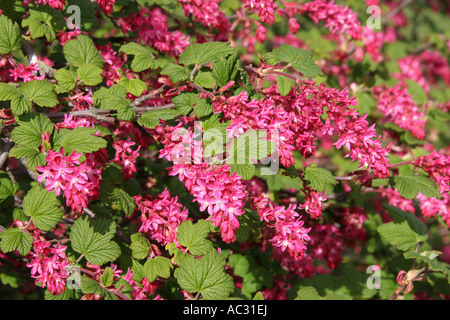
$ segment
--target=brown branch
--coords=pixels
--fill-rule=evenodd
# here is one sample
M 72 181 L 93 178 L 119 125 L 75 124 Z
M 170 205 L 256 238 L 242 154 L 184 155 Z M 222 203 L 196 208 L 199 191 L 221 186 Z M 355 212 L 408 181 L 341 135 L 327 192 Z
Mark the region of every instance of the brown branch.
M 9 153 L 10 151 L 14 145 L 14 144 L 10 139 L 4 146 L 0 155 L 0 168 L 2 168 L 9 156 Z
M 404 0 L 404 1 L 390 12 L 389 11 L 388 15 L 383 18 L 382 21 L 384 23 L 388 22 L 390 20 L 404 8 L 414 2 L 412 1 L 414 0 Z
M 134 100 L 130 105 L 133 109 L 134 108 L 140 105 L 147 100 L 155 98 L 156 96 L 171 88 L 170 86 L 165 85 L 148 93 Z
M 37 56 L 34 50 L 29 41 L 25 40 L 24 40 L 22 45 L 22 49 L 23 53 L 27 56 L 29 64 L 37 63 L 42 72 L 43 73 L 47 75 L 48 77 L 53 78 L 56 71 L 57 70 L 53 68 L 37 58 Z

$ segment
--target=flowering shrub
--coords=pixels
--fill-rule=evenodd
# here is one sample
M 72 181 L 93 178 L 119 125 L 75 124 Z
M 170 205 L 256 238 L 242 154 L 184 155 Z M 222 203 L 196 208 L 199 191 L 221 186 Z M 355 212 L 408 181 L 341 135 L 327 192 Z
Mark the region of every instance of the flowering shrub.
M 446 1 L 364 1 L 314 0 L 310 1 L 234 0 L 0 0 L 0 116 L 1 120 L 0 193 L 0 297 L 19 299 L 145 300 L 234 299 L 450 299 L 450 153 L 448 128 L 450 99 L 450 35 L 444 27 L 450 15 L 450 7 Z

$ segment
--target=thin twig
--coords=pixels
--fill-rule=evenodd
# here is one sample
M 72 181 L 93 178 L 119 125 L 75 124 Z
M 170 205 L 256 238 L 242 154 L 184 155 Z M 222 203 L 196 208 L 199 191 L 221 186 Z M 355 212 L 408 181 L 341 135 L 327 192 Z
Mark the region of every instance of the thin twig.
M 395 8 L 387 15 L 382 19 L 383 24 L 389 21 L 390 20 L 404 8 L 413 2 L 413 0 L 404 0 L 402 3 Z
M 27 57 L 28 59 L 29 64 L 37 63 L 42 72 L 48 76 L 48 77 L 53 78 L 56 71 L 57 70 L 53 68 L 42 61 L 38 59 L 38 58 L 34 50 L 29 41 L 25 40 L 24 39 L 22 46 L 22 50 Z
M 9 153 L 10 151 L 14 145 L 14 144 L 10 139 L 4 146 L 0 155 L 0 168 L 2 168 L 9 156 Z
M 130 105 L 133 109 L 134 108 L 138 106 L 144 102 L 150 99 L 152 99 L 154 98 L 165 91 L 171 88 L 170 86 L 165 85 L 148 93 L 134 100 Z

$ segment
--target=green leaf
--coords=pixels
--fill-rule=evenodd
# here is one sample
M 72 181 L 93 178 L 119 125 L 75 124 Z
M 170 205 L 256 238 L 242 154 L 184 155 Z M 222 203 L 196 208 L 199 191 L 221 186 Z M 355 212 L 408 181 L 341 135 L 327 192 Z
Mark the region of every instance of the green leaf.
M 33 146 L 25 145 L 15 145 L 10 151 L 9 157 L 14 157 L 18 159 L 26 158 L 27 167 L 31 170 L 35 171 L 37 166 L 44 166 L 46 163 L 46 155 L 40 152 L 38 148 Z
M 82 275 L 80 283 L 81 289 L 84 294 L 93 294 L 98 295 L 104 297 L 105 300 L 118 300 L 118 297 L 110 292 L 100 285 L 100 283 L 93 279 L 83 276 Z
M 63 30 L 66 25 L 65 20 L 63 14 L 59 11 L 48 6 L 43 5 L 39 5 L 28 8 L 30 15 L 22 21 L 22 27 L 28 26 L 29 28 L 31 38 L 36 39 L 41 37 L 45 37 L 48 42 L 50 42 L 56 39 L 56 34 Z
M 40 147 L 42 142 L 42 133 L 46 132 L 50 134 L 54 131 L 54 124 L 46 117 L 42 114 L 38 113 L 28 113 L 15 118 L 19 126 L 13 129 L 11 133 L 11 137 L 13 141 L 17 144 L 22 145 L 26 145 L 36 147 Z
M 170 277 L 171 270 L 173 267 L 171 260 L 165 257 L 160 256 L 156 256 L 155 258 L 148 259 L 144 265 L 143 269 L 145 276 L 148 280 L 148 281 L 153 282 L 157 277 L 161 277 L 166 279 Z
M 119 84 L 125 87 L 127 91 L 128 92 L 137 97 L 142 96 L 143 92 L 148 90 L 147 84 L 143 81 L 139 79 L 129 79 L 125 77 L 123 77 L 119 80 Z
M 303 179 L 307 182 L 307 185 L 318 192 L 324 192 L 328 184 L 332 184 L 334 185 L 338 182 L 336 180 L 330 171 L 326 169 L 318 167 L 312 167 L 310 166 L 305 168 Z
M 216 83 L 216 82 L 213 76 L 212 77 L 212 72 L 198 72 L 194 80 L 194 83 L 203 88 L 212 89 L 215 87 Z
M 208 252 L 213 248 L 211 241 L 204 238 L 209 234 L 211 226 L 211 222 L 204 220 L 199 220 L 194 224 L 190 221 L 185 221 L 180 224 L 177 231 L 177 239 L 179 244 L 187 248 L 191 254 L 198 256 L 204 255 Z
M 265 178 L 269 191 L 274 191 L 274 192 L 282 190 L 289 188 L 299 190 L 301 189 L 302 183 L 299 178 L 293 178 L 289 176 L 284 175 L 279 172 L 278 173 L 271 175 L 264 176 L 263 178 Z
M 249 180 L 253 178 L 256 172 L 256 168 L 254 164 L 231 164 L 230 167 L 230 172 L 234 172 L 244 180 Z
M 73 249 L 77 252 L 84 255 L 87 260 L 91 263 L 100 266 L 108 262 L 112 262 L 118 258 L 121 252 L 119 245 L 110 239 L 112 239 L 116 231 L 116 226 L 114 222 L 109 220 L 104 219 L 92 220 L 86 215 L 75 220 L 71 230 L 70 239 Z
M 446 277 L 449 284 L 450 282 L 450 265 L 435 258 L 437 253 L 433 252 L 424 252 L 418 253 L 414 251 L 409 251 L 404 253 L 405 259 L 414 259 L 417 261 L 423 262 L 431 271 L 443 273 Z
M 123 189 L 119 187 L 114 187 L 108 184 L 102 183 L 100 187 L 101 187 L 100 200 L 107 205 L 115 209 L 124 211 L 127 216 L 131 216 L 135 208 L 135 203 L 132 197 Z
M 251 212 L 241 215 L 238 219 L 239 223 L 239 227 L 236 232 L 236 239 L 239 243 L 247 240 L 252 237 L 252 238 L 256 239 L 261 236 L 260 223 L 259 217 Z
M 208 62 L 213 62 L 220 59 L 221 57 L 225 57 L 234 53 L 235 49 L 227 42 L 208 42 L 201 44 L 193 44 L 189 46 L 180 54 L 178 62 L 186 66 L 191 65 L 201 65 Z
M 417 175 L 398 175 L 390 178 L 390 183 L 393 189 L 397 189 L 401 196 L 407 199 L 415 199 L 419 192 L 429 198 L 434 197 L 440 200 L 441 196 L 434 182 L 429 178 L 425 176 Z
M 106 140 L 101 137 L 93 135 L 97 133 L 97 129 L 93 128 L 82 127 L 78 127 L 73 129 L 61 129 L 57 132 L 55 136 L 53 145 L 56 151 L 60 149 L 58 148 L 64 147 L 65 154 L 69 154 L 74 150 L 79 153 L 91 153 L 98 150 L 102 148 L 106 148 L 107 144 Z
M 273 280 L 273 275 L 269 270 L 262 266 L 257 262 L 253 256 L 249 255 L 245 255 L 237 253 L 233 253 L 233 254 L 229 256 L 228 261 L 229 267 L 232 268 L 235 275 L 243 279 L 242 284 L 242 291 L 246 294 L 252 294 L 257 291 L 262 289 L 264 287 L 271 287 Z
M 59 82 L 56 86 L 57 93 L 58 92 L 62 93 L 64 92 L 68 92 L 74 89 L 76 85 L 77 78 L 77 74 L 75 72 L 65 69 L 61 68 L 56 71 L 54 75 L 55 79 Z
M 278 65 L 281 61 L 289 64 L 297 71 L 303 74 L 308 77 L 325 76 L 321 70 L 312 60 L 313 56 L 312 52 L 295 47 L 285 44 L 264 55 L 263 58 L 267 63 L 273 65 Z
M 428 231 L 426 225 L 415 215 L 408 211 L 406 212 L 397 207 L 388 205 L 385 207 L 386 211 L 393 220 L 394 222 L 399 223 L 407 222 L 408 226 L 415 232 L 419 235 L 423 236 L 427 236 Z
M 58 100 L 56 94 L 54 90 L 54 85 L 44 80 L 33 80 L 25 83 L 18 88 L 18 90 L 24 97 L 29 99 L 38 105 L 44 107 L 53 107 L 58 104 Z
M 78 68 L 77 73 L 80 79 L 82 80 L 85 85 L 90 86 L 95 86 L 102 82 L 103 80 L 102 76 L 103 70 L 103 69 L 99 67 L 92 64 L 81 64 Z
M 139 260 L 146 259 L 148 256 L 149 249 L 150 247 L 150 243 L 148 239 L 144 237 L 141 233 L 136 233 L 131 236 L 131 240 L 132 242 L 130 246 L 130 248 L 132 251 L 132 255 L 135 259 Z
M 4 83 L 0 83 L 0 101 L 6 101 L 11 100 L 16 97 L 20 97 L 21 95 L 20 93 L 15 86 L 10 84 Z
M 0 55 L 7 54 L 13 50 L 19 48 L 22 39 L 21 36 L 20 28 L 17 22 L 14 22 L 4 15 L 0 15 Z
M 329 293 L 322 297 L 319 294 L 315 288 L 311 286 L 305 286 L 298 290 L 296 299 L 294 300 L 349 300 L 348 298 L 342 295 L 331 293 Z
M 121 167 L 113 163 L 108 163 L 105 167 L 102 172 L 102 182 L 100 185 L 100 200 L 107 205 L 115 209 L 124 211 L 126 215 L 130 216 L 133 212 L 135 207 L 135 203 L 133 199 L 124 188 L 124 184 L 122 171 Z
M 63 48 L 63 52 L 66 60 L 74 66 L 79 67 L 84 64 L 91 64 L 96 66 L 102 68 L 104 64 L 104 60 L 96 48 L 92 39 L 85 35 L 80 35 L 75 39 L 73 39 L 66 42 Z
M 416 82 L 412 80 L 408 79 L 405 79 L 405 82 L 407 85 L 408 92 L 411 96 L 414 101 L 419 105 L 420 105 L 427 102 L 428 100 L 427 95 L 425 91 L 422 86 L 421 86 Z
M 409 212 L 404 212 L 397 208 L 390 206 L 386 207 L 386 208 L 390 216 L 393 218 L 394 222 L 390 222 L 379 226 L 377 230 L 386 241 L 401 251 L 406 251 L 415 249 L 418 243 L 426 241 L 428 237 L 426 228 L 420 220 Z
M 238 67 L 240 64 L 240 60 L 236 51 L 234 54 L 227 58 L 222 57 L 214 63 L 214 67 L 212 73 L 213 78 L 216 80 L 218 86 L 221 87 L 225 86 L 229 81 L 235 80 L 238 72 Z
M 0 207 L 9 206 L 13 204 L 14 198 L 14 194 L 18 191 L 18 187 L 17 183 L 14 183 L 5 171 L 0 171 Z
M 161 71 L 160 73 L 163 75 L 168 75 L 170 79 L 173 83 L 176 83 L 184 81 L 188 79 L 190 74 L 190 70 L 188 68 L 172 63 L 169 62 Z
M 36 227 L 44 231 L 50 231 L 60 221 L 64 214 L 64 211 L 59 206 L 61 205 L 60 201 L 54 192 L 50 192 L 36 185 L 28 192 L 23 201 L 23 210 L 26 215 L 32 217 L 33 222 Z
M 249 130 L 230 142 L 228 149 L 228 156 L 225 162 L 231 167 L 230 171 L 235 173 L 245 180 L 249 180 L 255 175 L 256 171 L 255 164 L 257 160 L 260 160 L 272 154 L 275 150 L 275 145 L 271 142 L 265 139 L 266 135 L 265 131 L 257 131 Z
M 141 72 L 148 69 L 155 69 L 159 67 L 159 63 L 155 59 L 154 54 L 154 50 L 146 46 L 146 47 L 140 45 L 134 42 L 130 42 L 120 47 L 119 51 L 124 53 L 128 55 L 133 55 L 134 57 L 131 64 L 131 69 L 135 72 Z
M 114 276 L 114 272 L 112 268 L 110 267 L 106 267 L 100 277 L 100 282 L 106 287 L 108 287 L 113 284 Z
M 172 98 L 172 102 L 174 103 L 175 108 L 180 114 L 185 115 L 189 114 L 193 109 L 196 117 L 203 117 L 208 115 L 212 113 L 212 108 L 211 104 L 207 102 L 206 98 L 200 98 L 199 94 L 194 93 L 190 92 L 186 92 Z
M 357 112 L 362 115 L 367 114 L 371 114 L 371 110 L 372 110 L 376 107 L 374 98 L 368 93 L 366 92 L 357 92 L 356 97 L 358 104 L 356 108 Z
M 33 105 L 31 101 L 27 98 L 23 96 L 17 96 L 11 99 L 11 109 L 14 115 L 21 115 L 30 111 L 31 110 Z
M 33 237 L 28 233 L 24 231 L 17 228 L 9 228 L 0 233 L 0 248 L 3 253 L 11 252 L 17 250 L 21 256 L 26 256 L 30 252 L 32 245 L 33 241 Z
M 287 77 L 283 76 L 277 76 L 276 79 L 277 84 L 277 88 L 280 94 L 280 95 L 285 96 L 289 94 L 292 89 L 296 84 L 297 83 L 293 80 Z
M 180 113 L 176 110 L 170 109 L 159 109 L 161 110 L 156 110 L 150 111 L 143 113 L 141 117 L 137 119 L 138 124 L 142 126 L 150 129 L 154 129 L 160 122 L 160 120 L 170 120 L 176 117 Z
M 195 293 L 200 292 L 203 298 L 207 300 L 221 300 L 227 298 L 235 289 L 234 283 L 232 277 L 226 273 L 224 267 L 226 263 L 224 257 L 215 250 L 211 250 L 200 259 L 195 258 L 194 256 L 188 255 L 181 260 L 179 268 L 175 269 L 174 275 L 178 283 L 182 289 L 190 293 Z

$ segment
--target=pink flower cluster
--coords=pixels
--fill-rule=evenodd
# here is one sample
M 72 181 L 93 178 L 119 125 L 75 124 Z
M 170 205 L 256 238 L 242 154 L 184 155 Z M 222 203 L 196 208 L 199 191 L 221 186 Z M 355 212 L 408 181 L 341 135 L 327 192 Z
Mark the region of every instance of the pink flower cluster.
M 258 15 L 263 23 L 272 24 L 273 24 L 275 18 L 274 15 L 274 7 L 273 0 L 246 0 L 246 3 L 244 4 L 244 8 L 248 8 L 251 10 L 256 10 Z
M 137 143 L 133 142 L 129 136 L 126 141 L 119 139 L 113 142 L 113 147 L 115 150 L 115 157 L 112 161 L 118 165 L 122 166 L 123 176 L 124 180 L 128 180 L 128 179 L 133 177 L 134 173 L 138 171 L 135 166 L 136 160 L 139 155 L 139 151 L 142 146 L 138 146 L 135 151 L 131 147 Z
M 256 209 L 261 220 L 266 222 L 266 226 L 275 230 L 275 235 L 269 240 L 274 248 L 282 252 L 286 252 L 295 260 L 301 260 L 307 249 L 307 244 L 310 239 L 308 234 L 312 228 L 303 228 L 304 222 L 296 211 L 297 205 L 292 203 L 287 208 L 274 204 L 270 199 L 263 195 L 258 197 L 252 198 L 252 205 L 254 209 Z
M 101 176 L 101 170 L 98 166 L 98 162 L 94 154 L 85 154 L 86 160 L 80 163 L 79 159 L 83 155 L 74 151 L 69 155 L 65 156 L 64 147 L 57 151 L 49 150 L 46 160 L 47 163 L 45 167 L 39 166 L 35 169 L 41 173 L 37 179 L 39 182 L 46 181 L 46 190 L 53 191 L 58 195 L 63 195 L 66 200 L 66 205 L 70 207 L 76 212 L 82 212 L 83 208 L 86 208 L 90 200 L 97 198 L 100 191 L 99 185 Z
M 222 113 L 225 119 L 230 119 L 230 124 L 229 128 L 231 137 L 236 137 L 248 130 L 264 130 L 268 133 L 267 140 L 274 142 L 281 164 L 287 167 L 294 163 L 293 151 L 297 150 L 306 158 L 312 156 L 317 147 L 315 142 L 318 134 L 332 135 L 337 133 L 338 139 L 334 144 L 338 150 L 344 145 L 350 152 L 345 157 L 350 157 L 352 161 L 358 161 L 365 169 L 373 171 L 378 177 L 383 178 L 390 175 L 389 170 L 390 166 L 387 156 L 389 150 L 381 145 L 381 136 L 377 136 L 375 125 L 369 126 L 365 116 L 360 116 L 353 107 L 357 105 L 356 97 L 350 98 L 346 89 L 340 91 L 334 88 L 327 88 L 324 84 L 316 85 L 312 82 L 305 82 L 305 86 L 299 86 L 298 90 L 292 90 L 287 96 L 281 96 L 275 85 L 265 90 L 266 99 L 249 101 L 247 94 L 244 90 L 238 95 L 227 98 L 220 97 L 213 101 L 213 108 L 215 113 Z M 323 122 L 322 117 L 326 111 L 328 118 Z
M 235 234 L 240 225 L 237 218 L 244 213 L 245 199 L 247 196 L 245 186 L 240 177 L 234 172 L 230 174 L 230 166 L 224 165 L 217 165 L 204 162 L 203 155 L 202 141 L 197 141 L 195 138 L 196 130 L 182 128 L 180 122 L 176 127 L 164 126 L 157 126 L 155 135 L 159 141 L 165 147 L 160 150 L 160 157 L 171 161 L 175 164 L 169 168 L 169 175 L 174 176 L 178 176 L 178 179 L 183 182 L 186 188 L 194 197 L 194 201 L 199 203 L 201 211 L 207 211 L 210 216 L 206 219 L 212 221 L 212 224 L 219 228 L 221 233 L 222 239 L 228 243 L 235 241 Z
M 222 32 L 227 33 L 229 28 L 227 19 L 223 11 L 221 11 L 219 3 L 221 2 L 217 0 L 178 0 L 182 7 L 186 15 L 192 15 L 195 22 L 200 22 L 203 26 L 208 27 L 212 27 Z
M 97 46 L 98 50 L 102 56 L 105 62 L 103 69 L 102 78 L 106 80 L 106 85 L 110 86 L 118 82 L 122 76 L 122 71 L 124 74 L 124 70 L 122 67 L 127 60 L 119 55 L 116 51 L 112 49 L 112 43 L 109 43 L 104 46 Z
M 407 211 L 414 213 L 415 211 L 413 200 L 407 199 L 402 197 L 398 191 L 393 189 L 389 187 L 380 186 L 379 189 L 380 195 L 388 200 L 388 204 L 397 207 L 406 212 Z
M 413 80 L 419 84 L 423 88 L 426 93 L 429 93 L 430 85 L 428 81 L 425 77 L 422 71 L 422 67 L 421 62 L 419 57 L 412 55 L 397 60 L 399 66 L 402 72 L 394 74 L 397 79 L 401 81 L 407 79 Z
M 447 193 L 441 193 L 441 199 L 432 198 L 428 198 L 419 193 L 418 197 L 417 197 L 420 201 L 420 205 L 421 214 L 425 217 L 432 218 L 437 216 L 441 216 L 444 222 L 450 227 L 450 195 Z
M 426 123 L 425 116 L 417 104 L 409 93 L 406 85 L 401 82 L 392 87 L 382 86 L 375 86 L 374 89 L 375 98 L 377 99 L 377 107 L 383 115 L 383 122 L 392 122 L 401 128 L 411 132 L 412 135 L 418 139 L 424 140 L 425 136 L 425 129 Z
M 148 281 L 146 277 L 143 277 L 140 284 L 139 284 L 133 279 L 134 271 L 131 271 L 129 267 L 125 276 L 121 277 L 128 282 L 132 287 L 133 288 L 132 295 L 133 300 L 146 300 L 148 299 L 148 295 L 150 295 L 154 294 L 157 287 L 154 283 Z M 153 299 L 155 300 L 159 300 L 161 299 L 159 295 L 158 295 Z
M 33 241 L 33 248 L 34 252 L 31 252 L 31 261 L 25 265 L 31 269 L 31 277 L 35 279 L 35 283 L 40 285 L 43 288 L 47 287 L 51 294 L 58 295 L 62 293 L 65 289 L 66 278 L 70 276 L 69 267 L 71 265 L 66 256 L 65 251 L 67 247 L 61 245 L 59 241 L 55 247 L 52 247 L 49 242 L 38 240 Z
M 359 55 L 363 57 L 365 53 L 368 53 L 371 57 L 373 61 L 379 63 L 383 61 L 385 57 L 381 50 L 384 44 L 384 43 L 391 42 L 389 43 L 395 42 L 396 38 L 396 34 L 393 28 L 387 28 L 386 31 L 379 31 L 377 32 L 367 26 L 363 27 L 363 32 L 362 36 L 364 44 L 364 47 L 360 49 Z
M 450 66 L 446 59 L 437 51 L 426 50 L 417 55 L 409 55 L 406 57 L 398 60 L 398 62 L 401 72 L 393 75 L 400 80 L 409 79 L 417 82 L 421 86 L 422 86 L 427 94 L 430 92 L 430 88 L 437 83 L 439 77 L 446 85 L 450 85 Z
M 316 1 L 307 2 L 301 5 L 300 10 L 304 13 L 308 14 L 317 25 L 321 20 L 325 21 L 325 27 L 329 29 L 333 33 L 346 33 L 356 40 L 361 40 L 363 31 L 360 20 L 359 21 L 356 13 L 346 6 L 341 6 L 334 3 L 334 1 L 320 0 L 314 0 Z
M 88 109 L 93 106 L 94 102 L 92 96 L 92 91 L 90 90 L 86 93 L 82 91 L 78 88 L 77 88 L 72 91 L 72 95 L 68 97 L 64 97 L 61 99 L 67 100 L 73 103 L 73 110 L 84 110 Z
M 39 76 L 36 75 L 40 68 L 38 67 L 38 63 L 33 63 L 28 66 L 23 65 L 25 64 L 20 64 L 14 63 L 13 65 L 13 69 L 10 69 L 10 75 L 14 80 L 15 81 L 19 81 L 19 77 L 23 83 L 34 80 L 40 80 L 44 79 L 45 75 L 46 74 L 41 74 L 43 75 Z
M 413 163 L 416 168 L 424 170 L 436 184 L 439 188 L 439 192 L 442 194 L 450 192 L 450 156 L 445 154 L 441 151 L 433 151 L 428 155 L 417 157 Z
M 166 188 L 162 193 L 154 197 L 148 196 L 143 197 L 139 195 L 135 196 L 134 199 L 138 209 L 141 213 L 142 224 L 138 232 L 148 232 L 151 238 L 156 240 L 162 245 L 176 241 L 177 228 L 182 222 L 187 220 L 188 212 L 178 201 L 178 196 L 172 197 Z
M 99 5 L 101 10 L 105 15 L 109 15 L 112 13 L 113 9 L 113 7 L 116 1 L 114 0 L 97 0 L 97 2 Z
M 367 115 L 360 116 L 354 109 L 349 108 L 350 105 L 358 105 L 354 99 L 349 99 L 346 90 L 340 91 L 334 89 L 330 89 L 325 92 L 329 96 L 323 98 L 333 98 L 333 102 L 328 104 L 328 109 L 327 113 L 331 121 L 335 122 L 338 133 L 338 139 L 334 144 L 339 149 L 343 146 L 351 152 L 344 157 L 350 157 L 351 161 L 357 161 L 361 164 L 359 168 L 364 168 L 371 171 L 380 178 L 385 178 L 390 176 L 389 168 L 391 166 L 387 156 L 389 152 L 388 148 L 383 146 L 381 142 L 381 135 L 377 135 L 374 124 L 370 126 L 366 119 Z
M 226 165 L 210 165 L 206 163 L 200 164 L 174 164 L 168 174 L 173 176 L 178 175 L 179 180 L 184 182 L 187 189 L 194 197 L 194 201 L 199 203 L 201 212 L 206 210 L 210 216 L 205 220 L 211 220 L 213 225 L 220 228 L 222 239 L 227 243 L 235 241 L 235 234 L 240 225 L 238 219 L 238 217 L 245 213 L 244 209 L 246 196 L 245 187 L 240 177 L 234 172 L 230 174 L 230 167 Z
M 230 97 L 227 100 L 219 99 L 213 102 L 214 113 L 223 113 L 226 119 L 230 119 L 230 125 L 227 129 L 229 133 L 229 138 L 236 138 L 248 130 L 255 130 L 259 134 L 258 138 L 265 139 L 274 143 L 281 163 L 288 168 L 294 162 L 293 155 L 295 148 L 295 135 L 290 125 L 294 123 L 293 119 L 294 115 L 286 111 L 281 104 L 276 105 L 274 99 L 252 100 L 250 102 L 246 91 L 242 91 L 239 95 Z M 261 136 L 267 133 L 266 137 Z
M 300 209 L 304 209 L 310 216 L 311 218 L 316 219 L 320 218 L 322 215 L 322 202 L 326 201 L 327 199 L 323 197 L 326 193 L 326 191 L 320 193 L 308 187 L 304 183 L 303 191 L 305 194 L 305 202 L 299 206 Z
M 46 5 L 48 3 L 49 6 L 59 11 L 61 11 L 65 5 L 66 4 L 65 0 L 35 0 L 35 3 L 38 4 Z
M 314 225 L 313 232 L 311 232 L 310 250 L 312 259 L 322 260 L 326 262 L 327 266 L 332 269 L 337 268 L 343 260 L 342 255 L 344 251 L 345 245 L 344 239 L 341 232 L 337 226 L 333 224 L 321 224 L 319 225 Z
M 189 44 L 189 37 L 177 30 L 172 32 L 168 30 L 167 17 L 160 8 L 150 9 L 152 8 L 141 8 L 137 14 L 131 14 L 125 18 L 121 18 L 117 20 L 118 25 L 121 26 L 124 33 L 131 31 L 137 32 L 137 42 L 151 46 L 160 52 L 169 54 L 178 57 Z
M 350 151 L 345 157 L 350 157 L 351 161 L 357 161 L 367 170 L 372 170 L 374 174 L 383 179 L 390 175 L 389 171 L 390 165 L 387 157 L 389 150 L 381 145 L 381 136 L 377 136 L 374 123 L 371 127 L 366 119 L 367 115 L 360 116 L 353 106 L 358 105 L 355 97 L 350 98 L 346 89 L 340 91 L 334 88 L 327 88 L 323 83 L 318 86 L 311 82 L 305 82 L 305 84 L 285 97 L 278 96 L 273 90 L 271 97 L 282 103 L 283 106 L 295 114 L 289 129 L 294 132 L 295 149 L 300 151 L 302 155 L 308 158 L 313 154 L 316 147 L 314 142 L 317 138 L 315 132 L 330 135 L 337 134 L 338 138 L 334 144 L 338 150 L 343 146 Z M 321 117 L 326 111 L 328 118 L 323 122 Z
M 340 219 L 340 225 L 342 234 L 345 239 L 351 242 L 355 240 L 359 240 L 363 241 L 367 239 L 367 233 L 364 227 L 364 223 L 367 219 L 367 215 L 363 207 L 343 207 L 334 211 Z

